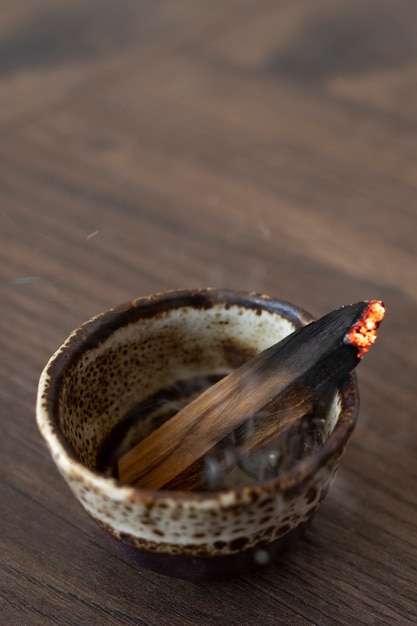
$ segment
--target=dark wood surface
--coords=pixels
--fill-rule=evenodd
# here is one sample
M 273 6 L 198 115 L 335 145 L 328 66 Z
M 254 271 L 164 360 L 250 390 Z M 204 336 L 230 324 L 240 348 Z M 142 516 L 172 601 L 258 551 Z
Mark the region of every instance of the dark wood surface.
M 413 624 L 417 619 L 417 403 L 416 399 L 417 321 L 417 4 L 412 0 L 273 1 L 129 0 L 0 0 L 0 412 L 1 424 L 0 611 L 4 625 L 138 624 L 142 625 Z M 358 369 L 362 401 L 360 420 L 334 486 L 303 540 L 284 559 L 262 571 L 220 584 L 197 584 L 169 579 L 128 565 L 115 554 L 60 478 L 37 430 L 33 411 L 38 378 L 45 361 L 71 330 L 92 315 L 131 298 L 167 289 L 198 286 L 227 287 L 265 292 L 298 304 L 317 315 L 358 299 L 381 298 L 388 310 L 377 344 Z

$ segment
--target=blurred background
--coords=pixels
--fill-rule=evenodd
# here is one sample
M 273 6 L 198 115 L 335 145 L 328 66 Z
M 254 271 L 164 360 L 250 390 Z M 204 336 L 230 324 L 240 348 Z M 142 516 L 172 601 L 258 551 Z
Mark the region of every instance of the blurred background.
M 407 230 L 407 222 L 415 218 L 416 186 L 417 4 L 412 0 L 285 2 L 234 0 L 229 2 L 121 0 L 21 0 L 17 3 L 0 2 L 0 233 L 2 306 L 14 311 L 1 333 L 36 368 L 23 381 L 19 361 L 8 362 L 15 390 L 33 388 L 39 368 L 65 335 L 82 321 L 107 308 L 137 296 L 177 287 L 208 286 L 255 290 L 288 299 L 318 315 L 347 302 L 372 297 L 386 300 L 391 321 L 397 308 L 403 313 L 390 330 L 403 340 L 416 312 L 415 229 Z M 21 339 L 29 336 L 37 347 L 28 354 Z M 402 346 L 394 357 L 401 360 Z
M 91 316 L 131 298 L 173 288 L 212 286 L 251 290 L 290 300 L 318 316 L 345 303 L 368 298 L 384 299 L 389 313 L 377 345 L 361 367 L 362 413 L 350 464 L 364 463 L 364 473 L 377 466 L 375 481 L 415 480 L 405 470 L 415 457 L 417 436 L 415 384 L 417 344 L 415 320 L 417 313 L 416 257 L 417 115 L 417 3 L 413 0 L 257 0 L 21 0 L 12 3 L 0 0 L 0 272 L 1 429 L 8 442 L 3 451 L 9 459 L 25 459 L 9 480 L 14 489 L 33 493 L 33 468 L 40 464 L 48 485 L 63 507 L 75 507 L 53 472 L 36 428 L 33 412 L 38 377 L 45 362 L 70 331 Z M 359 505 L 343 473 L 334 493 L 366 517 L 366 500 L 380 497 L 369 484 Z M 361 435 L 377 456 L 364 458 Z M 384 462 L 387 452 L 400 469 Z M 399 535 L 394 521 L 390 533 Z

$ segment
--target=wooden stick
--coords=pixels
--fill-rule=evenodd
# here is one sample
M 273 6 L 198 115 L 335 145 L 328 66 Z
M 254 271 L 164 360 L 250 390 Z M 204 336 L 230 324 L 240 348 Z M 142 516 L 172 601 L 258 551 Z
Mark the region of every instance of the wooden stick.
M 230 435 L 233 431 L 238 440 L 243 428 L 253 417 L 250 447 L 251 451 L 259 449 L 308 412 L 315 398 L 344 377 L 355 367 L 376 336 L 376 329 L 384 314 L 383 304 L 377 301 L 363 301 L 336 310 L 293 333 L 255 357 L 211 387 L 119 459 L 119 478 L 124 482 L 147 488 L 157 489 L 178 483 L 181 476 L 189 482 L 190 475 L 199 471 L 203 457 L 211 450 L 220 451 L 230 444 Z M 201 477 L 194 475 L 194 487 L 200 485 Z

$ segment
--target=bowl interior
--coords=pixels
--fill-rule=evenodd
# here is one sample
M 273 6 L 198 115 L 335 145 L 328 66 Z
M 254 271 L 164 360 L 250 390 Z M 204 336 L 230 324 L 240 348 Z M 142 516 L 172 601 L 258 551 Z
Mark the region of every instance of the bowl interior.
M 163 306 L 145 302 L 137 307 L 137 315 L 126 316 L 125 311 L 113 313 L 85 326 L 73 337 L 59 358 L 65 353 L 59 376 L 54 377 L 57 425 L 69 452 L 88 468 L 109 476 L 117 476 L 117 461 L 121 455 L 175 413 L 205 388 L 306 322 L 294 309 L 288 316 L 267 300 L 254 308 L 253 303 L 231 302 L 227 299 L 219 299 L 207 307 L 196 306 L 192 299 L 179 302 L 171 298 Z M 334 427 L 340 412 L 338 395 L 334 393 L 317 407 L 316 428 L 308 430 L 301 422 L 273 445 L 280 456 L 281 469 L 318 448 Z M 268 477 L 262 472 L 263 455 L 251 461 L 244 478 L 256 480 Z

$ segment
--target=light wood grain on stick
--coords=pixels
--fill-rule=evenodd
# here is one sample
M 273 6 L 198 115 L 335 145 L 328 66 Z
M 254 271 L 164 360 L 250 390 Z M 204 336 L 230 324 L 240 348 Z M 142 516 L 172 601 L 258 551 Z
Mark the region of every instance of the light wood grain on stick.
M 314 399 L 356 366 L 360 359 L 356 349 L 345 341 L 349 331 L 358 321 L 368 306 L 368 302 L 359 302 L 331 312 L 319 320 L 296 331 L 278 343 L 264 351 L 211 387 L 119 459 L 119 478 L 124 482 L 152 489 L 159 489 L 171 483 L 193 465 L 201 474 L 190 479 L 195 488 L 202 487 L 200 460 L 215 447 L 217 454 L 230 444 L 227 436 L 252 419 L 250 441 L 245 443 L 248 451 L 253 452 L 268 443 L 311 409 Z

